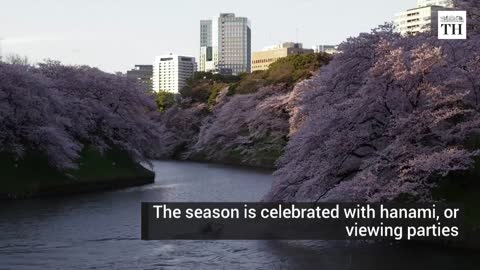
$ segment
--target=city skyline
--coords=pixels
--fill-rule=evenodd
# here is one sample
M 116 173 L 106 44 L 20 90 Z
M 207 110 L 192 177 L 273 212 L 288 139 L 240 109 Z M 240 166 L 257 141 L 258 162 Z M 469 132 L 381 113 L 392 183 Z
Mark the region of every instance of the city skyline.
M 194 2 L 181 0 L 167 5 L 154 1 L 113 1 L 109 0 L 68 3 L 56 0 L 37 1 L 21 0 L 5 4 L 2 8 L 0 38 L 3 38 L 2 49 L 5 55 L 13 53 L 28 57 L 33 63 L 46 58 L 59 60 L 66 64 L 83 64 L 97 67 L 108 72 L 127 71 L 137 64 L 152 64 L 154 56 L 171 53 L 192 56 L 198 59 L 199 53 L 199 21 L 223 13 L 233 13 L 249 18 L 252 25 L 252 51 L 258 51 L 267 46 L 287 41 L 301 41 L 307 48 L 320 44 L 339 44 L 347 38 L 369 30 L 387 21 L 392 21 L 396 12 L 415 6 L 416 0 L 410 0 L 399 3 L 394 1 L 385 6 L 385 1 L 376 0 L 356 1 L 322 1 L 302 0 L 293 7 L 289 1 L 261 1 L 225 2 L 214 0 L 209 0 L 201 4 Z M 42 20 L 35 20 L 34 14 L 44 14 Z

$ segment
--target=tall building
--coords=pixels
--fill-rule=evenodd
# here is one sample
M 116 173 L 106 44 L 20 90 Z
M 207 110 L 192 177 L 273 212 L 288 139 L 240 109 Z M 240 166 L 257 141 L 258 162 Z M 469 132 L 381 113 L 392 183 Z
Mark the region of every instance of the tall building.
M 267 70 L 271 64 L 281 58 L 287 57 L 288 55 L 313 53 L 315 51 L 311 49 L 304 49 L 301 43 L 288 42 L 277 45 L 268 47 L 261 51 L 255 52 L 253 53 L 252 62 L 252 72 L 254 71 Z
M 338 53 L 338 46 L 332 45 L 316 45 L 311 48 L 313 49 L 315 53 L 324 53 L 333 54 Z
M 183 56 L 170 54 L 170 55 L 159 56 L 155 57 L 153 69 L 153 91 L 157 92 L 161 91 L 165 91 L 174 93 L 178 93 L 186 84 L 188 79 L 192 78 L 197 68 L 196 63 L 194 57 Z
M 249 20 L 245 17 L 237 17 L 232 13 L 222 13 L 219 17 L 212 20 L 202 20 L 200 23 L 200 56 L 199 71 L 207 71 L 234 74 L 251 71 L 251 29 Z
M 127 77 L 135 79 L 144 84 L 147 88 L 148 89 L 152 89 L 152 85 L 153 67 L 152 65 L 135 65 L 135 68 L 128 71 L 127 72 Z
M 214 34 L 213 30 L 214 28 L 212 20 L 202 20 L 200 23 L 200 50 L 199 67 L 199 71 L 208 71 L 215 70 L 218 63 L 218 42 L 215 42 L 216 46 L 213 46 L 214 42 Z M 217 40 L 218 33 L 215 33 L 215 40 Z
M 453 0 L 417 0 L 417 7 L 408 10 L 403 12 L 397 13 L 395 16 L 394 22 L 396 30 L 403 35 L 413 35 L 422 32 L 427 31 L 434 30 L 438 27 L 437 23 L 438 19 L 438 11 L 451 9 L 453 6 Z

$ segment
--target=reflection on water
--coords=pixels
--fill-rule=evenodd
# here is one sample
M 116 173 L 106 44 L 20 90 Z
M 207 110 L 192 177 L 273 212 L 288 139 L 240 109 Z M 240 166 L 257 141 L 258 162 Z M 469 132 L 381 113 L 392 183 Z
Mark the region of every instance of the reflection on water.
M 144 201 L 167 201 L 226 202 L 259 201 L 269 188 L 272 180 L 269 172 L 206 164 L 169 162 L 153 162 L 157 175 L 155 184 L 117 191 L 57 198 L 4 202 L 0 207 L 0 269 L 227 269 L 433 269 L 480 269 L 474 254 L 459 251 L 435 250 L 429 247 L 416 248 L 385 245 L 371 245 L 343 242 L 299 241 L 140 241 L 140 203 Z

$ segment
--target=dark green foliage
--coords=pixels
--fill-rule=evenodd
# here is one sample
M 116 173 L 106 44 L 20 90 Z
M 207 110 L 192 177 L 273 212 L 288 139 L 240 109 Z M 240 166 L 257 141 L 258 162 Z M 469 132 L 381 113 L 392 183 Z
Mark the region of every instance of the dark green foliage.
M 216 104 L 216 100 L 218 96 L 222 89 L 224 89 L 226 86 L 223 84 L 216 84 L 212 87 L 209 98 L 207 103 L 209 108 L 211 108 Z
M 256 92 L 259 88 L 270 85 L 284 83 L 291 85 L 302 80 L 310 78 L 314 72 L 318 70 L 322 66 L 327 65 L 331 58 L 329 54 L 310 54 L 292 55 L 282 58 L 271 64 L 268 70 L 264 71 L 258 71 L 248 74 L 242 74 L 239 82 L 230 85 L 228 95 L 241 94 L 247 94 Z
M 233 83 L 238 82 L 241 78 L 241 76 L 227 75 L 218 74 L 214 74 L 210 72 L 196 72 L 193 79 L 191 80 L 189 84 L 192 84 L 199 81 L 206 80 L 210 80 L 214 82 L 221 83 Z
M 271 83 L 276 83 L 280 82 L 287 83 L 294 83 L 311 77 L 312 73 L 317 70 L 322 66 L 327 64 L 330 60 L 331 56 L 327 54 L 304 54 L 300 55 L 291 55 L 287 57 L 280 59 L 271 65 L 267 73 L 266 79 Z
M 254 161 L 254 165 L 265 167 L 273 168 L 275 167 L 275 163 L 281 156 L 284 152 L 284 149 L 287 144 L 287 137 L 281 138 L 277 138 L 270 136 L 265 137 L 259 140 L 254 143 L 254 156 L 250 159 Z
M 207 72 L 197 72 L 193 78 L 187 82 L 187 86 L 181 89 L 180 92 L 182 98 L 189 98 L 194 103 L 207 103 L 210 107 L 216 104 L 216 98 L 221 90 L 231 83 L 234 83 L 240 80 L 240 77 L 236 76 L 230 76 L 218 74 L 214 74 Z
M 79 168 L 75 170 L 70 170 L 62 172 L 57 169 L 52 167 L 44 156 L 34 153 L 28 153 L 20 160 L 13 159 L 10 155 L 4 154 L 0 154 L 0 169 L 2 172 L 2 178 L 0 182 L 0 196 L 27 196 L 34 195 L 38 193 L 48 193 L 52 191 L 56 193 L 73 193 L 75 188 L 81 188 L 82 185 L 88 185 L 93 186 L 97 183 L 102 184 L 106 187 L 121 184 L 122 179 L 154 178 L 154 174 L 131 159 L 128 154 L 123 151 L 113 149 L 101 154 L 91 146 L 82 151 L 81 157 L 78 161 Z
M 244 74 L 239 82 L 230 85 L 229 90 L 229 95 L 240 94 L 247 94 L 256 92 L 256 91 L 262 87 L 267 85 L 266 77 L 267 73 L 266 71 L 258 71 L 248 74 Z
M 270 70 L 239 74 L 238 76 L 233 76 L 217 74 L 213 74 L 208 72 L 197 72 L 194 77 L 189 81 L 187 86 L 180 90 L 182 98 L 191 98 L 193 102 L 208 103 L 209 107 L 215 105 L 215 100 L 221 89 L 228 86 L 228 95 L 255 93 L 259 89 L 265 86 L 283 83 L 291 85 L 302 80 L 307 79 L 322 66 L 326 65 L 331 59 L 331 55 L 320 53 L 322 54 L 311 54 L 293 55 L 280 59 L 271 65 L 269 69 Z

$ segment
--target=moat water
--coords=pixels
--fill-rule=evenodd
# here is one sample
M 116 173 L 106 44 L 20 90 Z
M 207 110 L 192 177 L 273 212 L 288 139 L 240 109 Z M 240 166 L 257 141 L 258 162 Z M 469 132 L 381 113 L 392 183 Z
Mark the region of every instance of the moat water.
M 140 241 L 140 204 L 147 201 L 192 202 L 246 202 L 259 201 L 269 189 L 272 182 L 271 172 L 217 165 L 183 162 L 155 161 L 152 166 L 156 172 L 156 183 L 149 185 L 108 192 L 62 197 L 0 202 L 0 269 L 213 269 L 403 269 L 480 269 L 478 255 L 466 251 L 434 249 L 430 247 L 410 247 L 381 244 L 363 244 L 347 242 L 301 241 Z

